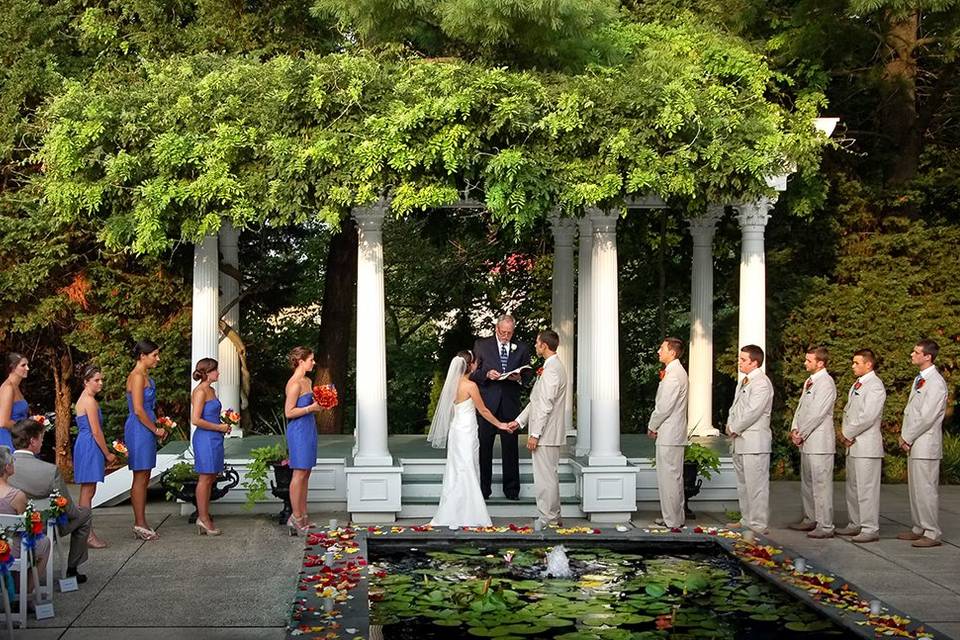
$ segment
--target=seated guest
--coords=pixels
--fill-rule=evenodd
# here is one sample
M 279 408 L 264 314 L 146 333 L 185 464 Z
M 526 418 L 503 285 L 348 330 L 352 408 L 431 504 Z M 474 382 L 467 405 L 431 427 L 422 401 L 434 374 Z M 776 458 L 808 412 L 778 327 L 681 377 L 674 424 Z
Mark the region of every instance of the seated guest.
M 9 479 L 15 473 L 14 456 L 8 447 L 0 445 L 0 514 L 9 515 L 19 515 L 25 512 L 28 500 L 27 496 L 20 490 L 11 486 Z M 45 537 L 36 542 L 34 553 L 39 574 L 43 576 L 50 552 L 50 541 Z M 19 539 L 10 539 L 11 552 L 14 558 L 19 558 L 21 547 Z M 28 577 L 30 588 L 34 588 L 32 575 Z
M 14 455 L 16 474 L 10 478 L 10 484 L 23 492 L 31 499 L 44 501 L 43 508 L 51 494 L 56 491 L 69 500 L 66 509 L 67 523 L 59 528 L 60 536 L 70 536 L 70 547 L 67 565 L 67 577 L 76 577 L 79 584 L 87 581 L 86 576 L 78 573 L 78 566 L 87 560 L 88 552 L 87 540 L 92 526 L 92 514 L 90 509 L 77 507 L 70 495 L 57 467 L 36 457 L 42 447 L 44 432 L 43 426 L 28 417 L 17 422 L 11 430 L 14 444 L 16 448 Z

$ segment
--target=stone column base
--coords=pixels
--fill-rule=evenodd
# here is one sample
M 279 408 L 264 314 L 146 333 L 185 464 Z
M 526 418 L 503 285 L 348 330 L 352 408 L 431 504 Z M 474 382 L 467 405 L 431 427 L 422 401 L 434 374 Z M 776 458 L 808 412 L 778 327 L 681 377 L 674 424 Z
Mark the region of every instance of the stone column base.
M 605 523 L 628 523 L 636 509 L 637 468 L 629 464 L 612 466 L 589 465 L 585 459 L 571 460 L 571 465 L 579 481 L 581 492 L 581 508 L 592 522 Z
M 347 483 L 347 510 L 351 515 L 352 521 L 358 523 L 376 523 L 395 522 L 397 513 L 401 510 L 401 484 L 402 466 L 346 466 L 345 471 Z

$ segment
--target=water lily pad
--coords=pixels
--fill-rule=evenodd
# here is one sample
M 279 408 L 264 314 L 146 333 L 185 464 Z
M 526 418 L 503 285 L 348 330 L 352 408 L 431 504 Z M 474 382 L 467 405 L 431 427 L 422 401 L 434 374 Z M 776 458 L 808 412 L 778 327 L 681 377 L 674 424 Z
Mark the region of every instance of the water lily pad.
M 780 618 L 777 614 L 769 613 L 756 613 L 752 615 L 751 614 L 750 619 L 760 621 L 771 622 L 779 620 Z
M 662 585 L 655 583 L 650 583 L 645 586 L 645 592 L 649 595 L 654 598 L 660 598 L 666 593 L 667 589 Z

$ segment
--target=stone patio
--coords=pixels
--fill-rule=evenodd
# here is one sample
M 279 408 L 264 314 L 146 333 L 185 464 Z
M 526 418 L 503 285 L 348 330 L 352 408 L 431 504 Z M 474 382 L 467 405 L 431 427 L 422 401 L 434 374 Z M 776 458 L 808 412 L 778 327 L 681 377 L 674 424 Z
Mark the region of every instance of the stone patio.
M 178 640 L 281 639 L 303 551 L 302 540 L 289 537 L 272 519 L 262 515 L 222 515 L 216 521 L 225 533 L 219 538 L 198 537 L 174 504 L 154 500 L 147 512 L 163 538 L 155 544 L 136 541 L 130 532 L 132 517 L 128 505 L 98 509 L 95 513 L 97 532 L 112 545 L 106 550 L 91 550 L 89 562 L 82 567 L 90 579 L 78 592 L 55 595 L 56 618 L 39 622 L 31 620 L 29 629 L 14 632 L 17 639 Z M 882 499 L 881 542 L 859 546 L 842 539 L 815 541 L 784 527 L 799 516 L 800 495 L 798 482 L 776 482 L 771 484 L 772 524 L 770 538 L 806 556 L 814 566 L 828 568 L 951 637 L 960 638 L 960 486 L 941 487 L 941 525 L 944 531 L 944 546 L 932 549 L 917 549 L 893 537 L 909 523 L 909 505 L 906 485 L 884 485 Z M 709 525 L 725 521 L 722 513 L 699 512 L 698 523 Z M 841 483 L 836 484 L 837 524 L 845 524 Z M 643 511 L 632 519 L 636 527 L 648 526 L 657 514 Z M 314 513 L 318 523 L 333 517 L 345 522 L 346 513 Z M 512 519 L 496 519 L 499 524 Z

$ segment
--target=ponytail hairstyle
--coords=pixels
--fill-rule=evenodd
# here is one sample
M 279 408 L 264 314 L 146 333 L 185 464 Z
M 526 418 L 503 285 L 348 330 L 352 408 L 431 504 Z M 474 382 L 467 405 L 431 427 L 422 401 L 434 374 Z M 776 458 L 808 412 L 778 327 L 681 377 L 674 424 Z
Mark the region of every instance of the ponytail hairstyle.
M 159 349 L 159 345 L 148 339 L 144 339 L 136 342 L 132 350 L 132 355 L 134 359 L 139 361 L 140 358 L 156 351 Z
M 300 362 L 304 361 L 313 354 L 313 350 L 304 346 L 297 346 L 292 349 L 288 355 L 288 363 L 291 369 L 296 369 Z
M 196 381 L 205 381 L 209 374 L 218 369 L 218 361 L 212 358 L 202 358 L 197 363 L 194 371 L 191 377 Z

